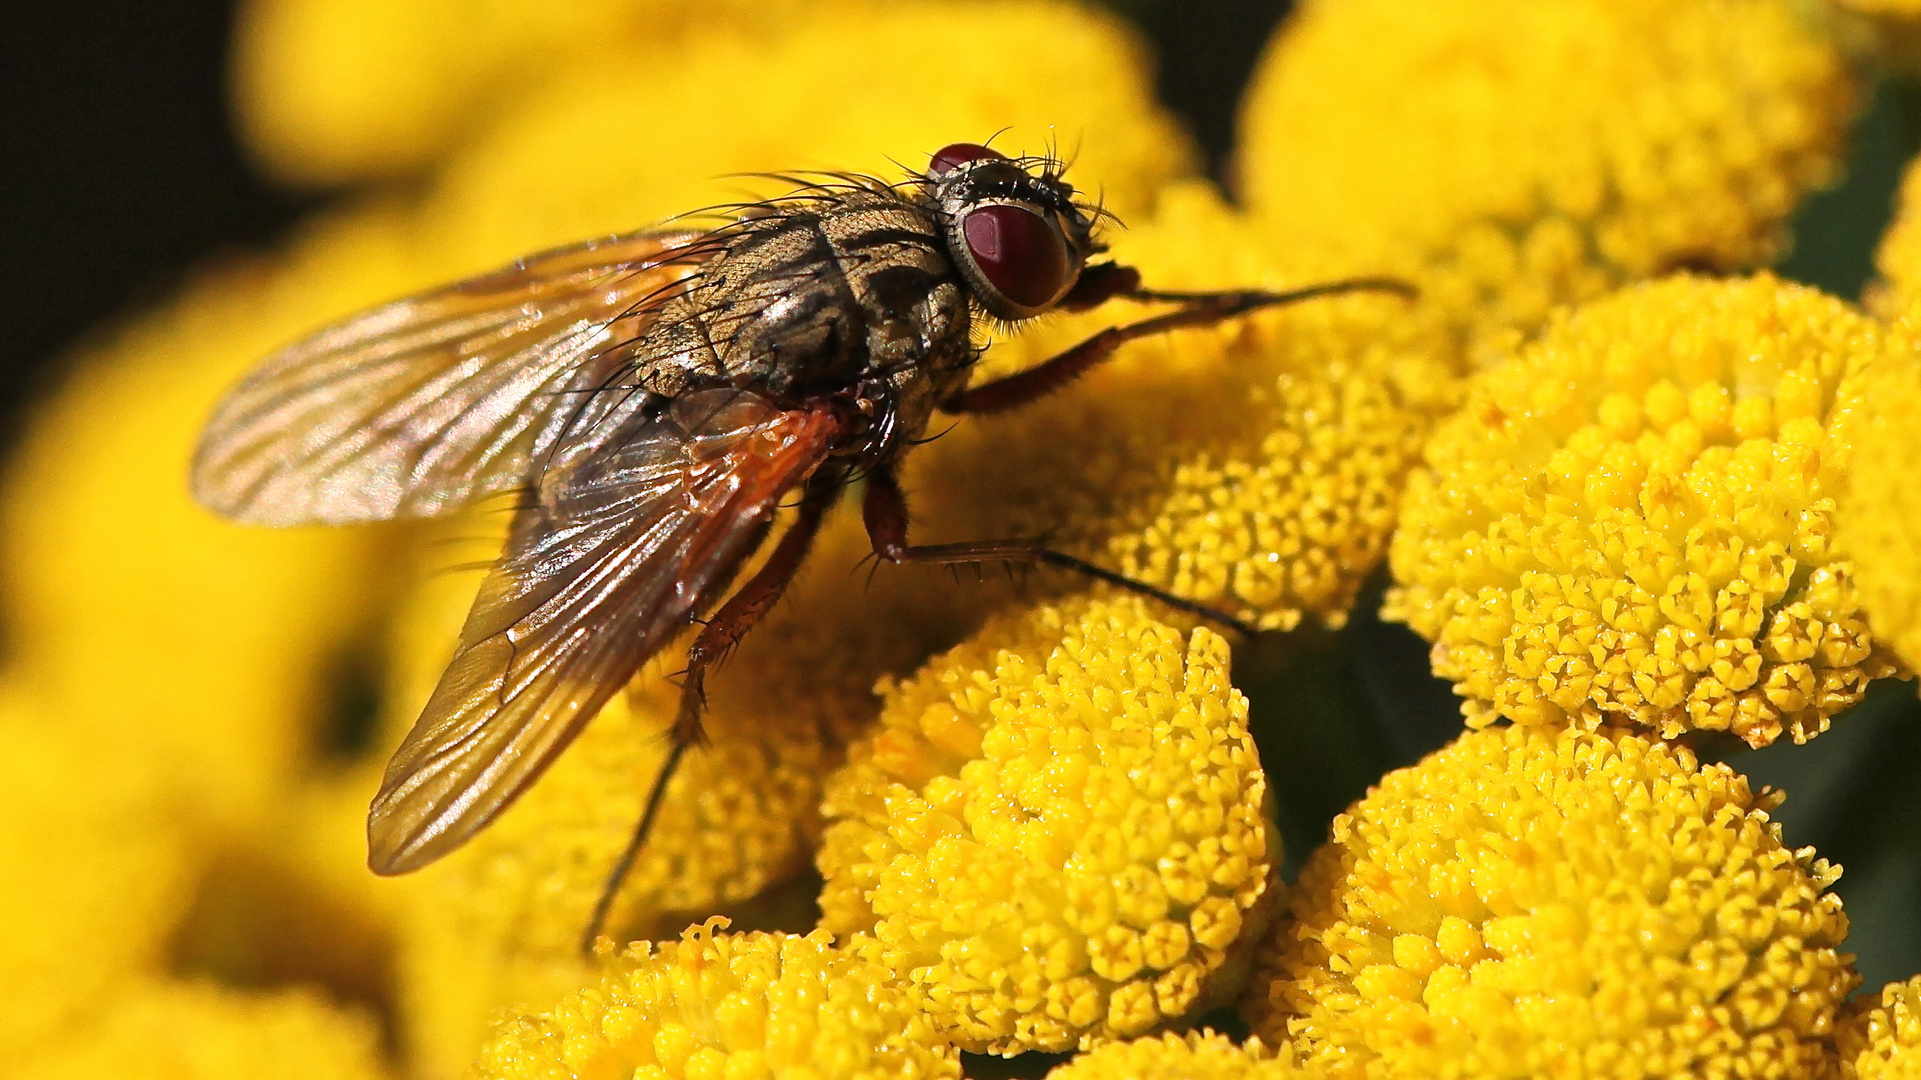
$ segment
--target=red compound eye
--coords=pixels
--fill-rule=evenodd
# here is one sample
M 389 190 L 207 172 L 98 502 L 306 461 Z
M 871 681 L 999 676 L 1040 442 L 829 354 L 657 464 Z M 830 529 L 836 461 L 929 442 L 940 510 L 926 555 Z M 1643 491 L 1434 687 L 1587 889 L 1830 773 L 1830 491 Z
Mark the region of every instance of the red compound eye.
M 1050 221 L 1020 206 L 997 204 L 969 210 L 959 222 L 967 250 L 981 278 L 1013 307 L 1028 315 L 1054 301 L 1071 281 L 1074 270 L 1064 239 Z
M 985 159 L 1005 160 L 1005 156 L 983 145 L 971 143 L 954 143 L 943 148 L 932 156 L 927 174 L 938 177 L 968 162 Z

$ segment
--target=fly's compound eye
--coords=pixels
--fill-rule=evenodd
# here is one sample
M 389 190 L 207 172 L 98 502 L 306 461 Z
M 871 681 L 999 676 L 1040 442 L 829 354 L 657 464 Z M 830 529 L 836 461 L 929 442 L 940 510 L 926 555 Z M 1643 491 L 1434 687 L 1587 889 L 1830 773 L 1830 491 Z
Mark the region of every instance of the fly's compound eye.
M 954 143 L 943 148 L 932 156 L 927 172 L 930 177 L 939 177 L 967 163 L 980 160 L 1006 160 L 1004 155 L 984 145 L 972 143 Z
M 1022 205 L 999 203 L 976 206 L 961 214 L 955 226 L 955 247 L 966 275 L 989 313 L 1005 319 L 1022 319 L 1042 312 L 1068 291 L 1081 269 L 1055 221 Z

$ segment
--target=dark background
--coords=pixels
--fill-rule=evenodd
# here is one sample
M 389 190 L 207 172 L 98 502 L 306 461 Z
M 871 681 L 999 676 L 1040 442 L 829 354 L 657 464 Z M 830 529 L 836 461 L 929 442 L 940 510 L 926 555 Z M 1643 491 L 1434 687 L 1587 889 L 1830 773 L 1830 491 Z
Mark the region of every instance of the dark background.
M 249 169 L 228 123 L 225 78 L 231 11 L 222 0 L 12 0 L 0 42 L 0 205 L 0 448 L 11 442 L 24 402 L 58 376 L 58 356 L 95 327 L 166 294 L 189 268 L 225 249 L 266 243 L 327 195 L 276 190 Z M 1256 643 L 1238 675 L 1253 697 L 1292 858 L 1309 851 L 1330 818 L 1385 769 L 1409 762 L 1459 731 L 1449 693 L 1427 676 L 1424 646 L 1404 629 L 1374 621 L 1367 597 L 1345 632 L 1307 631 Z M 1756 780 L 1794 792 L 1783 815 L 1791 844 L 1809 844 L 1850 868 L 1842 886 L 1868 987 L 1921 970 L 1921 712 L 1911 686 L 1887 686 L 1815 744 L 1756 752 L 1709 745 Z M 1795 226 L 1799 245 L 1780 271 L 1852 298 L 1870 277 L 1873 245 L 1885 225 L 1901 167 L 1915 153 L 1921 128 L 1913 89 L 1884 85 L 1860 120 L 1846 182 L 1812 200 Z M 1186 119 L 1217 166 L 1230 147 L 1235 99 L 1286 3 L 1117 0 L 1112 5 L 1137 21 L 1160 49 L 1162 98 Z

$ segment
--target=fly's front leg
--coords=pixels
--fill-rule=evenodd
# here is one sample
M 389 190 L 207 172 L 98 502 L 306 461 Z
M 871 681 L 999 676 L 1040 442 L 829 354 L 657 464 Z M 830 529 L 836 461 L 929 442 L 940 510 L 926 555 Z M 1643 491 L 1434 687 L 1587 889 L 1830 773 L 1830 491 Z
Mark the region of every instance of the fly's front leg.
M 1141 289 L 1139 273 L 1131 268 L 1109 263 L 1089 267 L 1058 306 L 1069 311 L 1085 310 L 1117 297 L 1142 301 L 1183 303 L 1184 308 L 1106 330 L 1027 370 L 960 391 L 940 404 L 949 413 L 992 413 L 1014 408 L 1045 396 L 1109 358 L 1124 343 L 1177 328 L 1207 326 L 1257 310 L 1326 296 L 1365 291 L 1390 292 L 1411 299 L 1417 295 L 1414 287 L 1397 279 L 1373 277 L 1328 282 L 1289 291 L 1170 292 Z
M 775 604 L 803 562 L 843 483 L 841 476 L 822 470 L 807 485 L 794 521 L 761 568 L 724 603 L 706 623 L 689 648 L 679 707 L 671 734 L 671 748 L 652 785 L 640 819 L 604 885 L 580 944 L 582 954 L 590 954 L 610 912 L 615 896 L 650 833 L 668 785 L 691 746 L 705 743 L 700 717 L 704 709 L 704 677 L 707 670 L 725 658 L 759 619 Z
M 880 468 L 869 474 L 863 504 L 863 519 L 875 556 L 891 563 L 928 563 L 942 565 L 978 565 L 988 563 L 1057 566 L 1149 598 L 1176 609 L 1198 616 L 1252 636 L 1258 628 L 1218 609 L 1174 594 L 1046 546 L 1040 540 L 1016 538 L 930 545 L 913 545 L 908 542 L 908 513 L 905 497 L 890 469 Z

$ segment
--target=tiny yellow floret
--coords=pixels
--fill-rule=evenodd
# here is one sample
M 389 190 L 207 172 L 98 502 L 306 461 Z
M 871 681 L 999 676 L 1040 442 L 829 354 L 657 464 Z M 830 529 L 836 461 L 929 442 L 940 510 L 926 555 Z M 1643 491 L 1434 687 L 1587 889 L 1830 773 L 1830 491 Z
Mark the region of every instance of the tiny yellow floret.
M 1332 839 L 1309 860 L 1276 931 L 1263 946 L 1242 1008 L 1258 1037 L 1299 1051 L 1305 1063 L 1337 1078 L 1566 1076 L 1811 1078 L 1820 1074 L 1838 1010 L 1858 979 L 1841 947 L 1848 926 L 1838 898 L 1826 891 L 1840 872 L 1807 849 L 1788 849 L 1768 812 L 1781 801 L 1721 764 L 1702 767 L 1688 750 L 1617 729 L 1592 732 L 1511 726 L 1469 733 L 1411 768 L 1396 770 L 1333 824 Z
M 825 879 L 822 925 L 838 934 L 873 933 L 870 949 L 959 1047 L 978 1052 L 1058 1051 L 1141 1034 L 1201 1010 L 1226 992 L 1249 943 L 1264 924 L 1279 850 L 1264 808 L 1267 786 L 1246 727 L 1246 702 L 1227 682 L 1227 643 L 1206 628 L 1187 636 L 1154 620 L 1142 602 L 1130 599 L 1073 603 L 1000 618 L 905 682 L 887 685 L 880 731 L 850 750 L 849 764 L 829 780 L 825 809 L 831 823 L 818 859 Z
M 1873 995 L 1865 995 L 1851 1002 L 1836 1031 L 1841 1080 L 1921 1080 L 1921 975 L 1902 983 L 1890 983 Z
M 1320 1074 L 1301 1068 L 1285 1057 L 1277 1057 L 1256 1038 L 1239 1047 L 1224 1035 L 1207 1030 L 1180 1034 L 1171 1033 L 1127 1041 L 1108 1043 L 1076 1057 L 1047 1073 L 1047 1080 L 1309 1080 Z
M 777 1076 L 824 1080 L 939 1080 L 960 1077 L 958 1053 L 933 1038 L 905 998 L 885 985 L 886 972 L 855 954 L 834 946 L 828 934 L 717 934 L 728 920 L 715 918 L 686 930 L 679 942 L 636 944 L 615 960 L 598 984 L 571 992 L 544 1013 L 507 1018 L 498 1025 L 469 1074 L 476 1080 L 549 1080 L 626 1077 L 636 1080 L 703 1080 Z
M 1836 498 L 1847 490 L 1850 421 L 1861 405 L 1845 381 L 1884 351 L 1878 325 L 1835 298 L 1765 276 L 1746 280 L 1668 279 L 1631 288 L 1555 319 L 1538 340 L 1478 378 L 1463 409 L 1439 428 L 1426 449 L 1427 467 L 1413 475 L 1390 558 L 1398 584 L 1387 610 L 1432 642 L 1434 671 L 1454 681 L 1471 725 L 1504 716 L 1524 724 L 1625 722 L 1672 737 L 1689 730 L 1729 731 L 1758 747 L 1786 735 L 1800 743 L 1826 729 L 1831 717 L 1859 699 L 1869 681 L 1898 670 L 1861 612 L 1852 563 L 1832 541 Z
M 1921 301 L 1919 296 L 1890 328 L 1885 356 L 1862 374 L 1857 387 L 1864 404 L 1852 433 L 1855 445 L 1849 490 L 1836 515 L 1836 540 L 1855 562 L 1860 599 L 1874 631 L 1910 669 L 1921 668 L 1921 521 L 1915 510 L 1921 503 L 1921 473 L 1914 467 L 1921 458 L 1921 431 L 1912 421 L 1921 409 Z
M 1784 246 L 1784 224 L 1805 194 L 1834 176 L 1858 91 L 1839 51 L 1793 0 L 1561 0 L 1497 0 L 1444 5 L 1414 0 L 1314 0 L 1301 4 L 1269 47 L 1244 101 L 1238 157 L 1247 205 L 1287 243 L 1327 251 L 1339 266 L 1409 274 L 1460 324 L 1473 328 L 1536 327 L 1553 307 L 1678 267 L 1735 269 L 1768 264 Z

